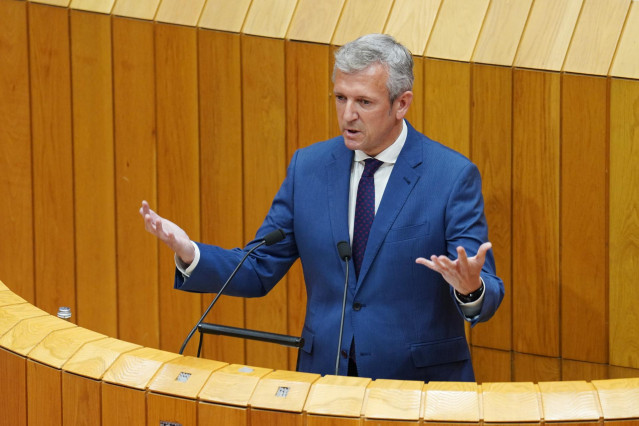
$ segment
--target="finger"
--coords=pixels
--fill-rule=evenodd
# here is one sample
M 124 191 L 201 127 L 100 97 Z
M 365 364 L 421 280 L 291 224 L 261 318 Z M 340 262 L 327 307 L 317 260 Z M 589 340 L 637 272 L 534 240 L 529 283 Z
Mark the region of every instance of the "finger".
M 434 269 L 434 265 L 433 262 L 425 258 L 421 257 L 420 257 L 416 259 L 416 263 L 423 265 L 431 269 Z
M 430 257 L 434 264 L 440 268 L 445 270 L 454 268 L 455 264 L 454 262 L 450 260 L 447 256 L 442 255 L 440 256 L 436 256 L 434 255 Z
M 478 250 L 476 257 L 476 259 L 482 263 L 482 265 L 485 260 L 485 257 L 488 250 L 492 248 L 492 244 L 490 242 L 486 242 L 481 245 Z

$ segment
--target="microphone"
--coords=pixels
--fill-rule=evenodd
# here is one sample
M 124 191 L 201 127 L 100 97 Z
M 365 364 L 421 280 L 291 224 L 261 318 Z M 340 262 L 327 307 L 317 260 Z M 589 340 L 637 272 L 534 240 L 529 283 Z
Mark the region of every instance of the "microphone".
M 341 259 L 345 261 L 346 267 L 344 290 L 339 333 L 339 337 L 337 351 L 335 367 L 335 375 L 338 375 L 339 365 L 339 361 L 344 324 L 345 308 L 347 296 L 348 283 L 349 271 L 349 261 L 352 256 L 351 249 L 350 245 L 345 241 L 340 241 L 337 245 L 338 253 Z
M 260 242 L 251 248 L 244 256 L 234 270 L 220 289 L 217 294 L 195 326 L 190 332 L 183 343 L 178 354 L 182 354 L 187 344 L 219 298 L 227 286 L 234 277 L 248 256 L 258 248 L 264 245 L 270 246 L 284 239 L 286 235 L 281 229 L 277 229 L 265 235 Z M 202 341 L 200 338 L 200 344 L 198 350 L 198 357 L 199 357 Z

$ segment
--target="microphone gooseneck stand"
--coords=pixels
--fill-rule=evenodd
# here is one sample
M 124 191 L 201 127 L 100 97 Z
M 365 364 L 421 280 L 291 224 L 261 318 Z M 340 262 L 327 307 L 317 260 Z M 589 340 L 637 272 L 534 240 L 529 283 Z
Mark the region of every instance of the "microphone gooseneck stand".
M 351 251 L 350 245 L 345 241 L 340 241 L 337 245 L 338 252 L 341 259 L 345 261 L 346 267 L 344 289 L 340 323 L 339 336 L 335 366 L 335 375 L 338 375 L 339 367 L 339 359 L 340 355 L 343 332 L 345 311 L 345 307 L 347 298 L 348 283 L 349 271 L 349 261 L 352 256 Z

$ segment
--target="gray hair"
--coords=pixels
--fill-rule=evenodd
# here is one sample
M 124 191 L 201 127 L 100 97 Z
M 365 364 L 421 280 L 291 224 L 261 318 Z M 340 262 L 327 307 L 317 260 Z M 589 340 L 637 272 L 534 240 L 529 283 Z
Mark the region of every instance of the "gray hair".
M 346 44 L 335 52 L 335 63 L 332 77 L 334 82 L 337 70 L 350 74 L 364 70 L 375 63 L 379 63 L 385 67 L 388 73 L 388 78 L 386 83 L 391 104 L 404 92 L 412 90 L 414 78 L 413 71 L 413 60 L 411 52 L 404 46 L 397 42 L 392 36 L 383 34 L 368 34 Z

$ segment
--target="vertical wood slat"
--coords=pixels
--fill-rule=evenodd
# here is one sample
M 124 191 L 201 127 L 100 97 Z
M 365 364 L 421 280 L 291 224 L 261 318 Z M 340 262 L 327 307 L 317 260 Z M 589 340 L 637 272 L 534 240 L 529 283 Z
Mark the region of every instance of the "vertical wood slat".
M 193 426 L 197 425 L 197 408 L 196 401 L 149 392 L 147 394 L 147 424 L 152 425 L 167 424 L 161 422 L 171 422 L 180 424 L 184 426 Z
M 489 227 L 489 237 L 492 244 L 498 276 L 503 280 L 505 288 L 505 296 L 495 316 L 487 322 L 479 324 L 472 330 L 472 344 L 497 349 L 512 350 L 512 273 L 511 268 L 512 246 L 512 68 L 482 65 L 473 65 L 472 76 L 471 158 L 481 171 L 486 216 Z
M 608 255 L 610 272 L 609 295 L 610 331 L 610 364 L 626 367 L 639 368 L 639 313 L 634 303 L 639 294 L 636 278 L 639 273 L 639 247 L 637 243 L 639 232 L 639 197 L 636 192 L 639 185 L 639 157 L 637 151 L 639 140 L 639 85 L 637 81 L 612 79 L 610 98 L 610 164 L 609 251 Z
M 295 150 L 309 145 L 315 142 L 326 140 L 331 136 L 328 129 L 331 99 L 329 95 L 331 88 L 329 64 L 329 47 L 324 45 L 287 41 L 286 46 L 286 102 L 287 162 L 290 160 Z M 306 308 L 306 294 L 302 269 L 300 263 L 296 262 L 287 275 L 288 292 L 287 296 L 288 304 L 287 334 L 291 335 L 300 336 L 302 331 Z M 297 349 L 289 349 L 289 369 L 295 370 L 297 357 Z
M 101 426 L 102 399 L 101 394 L 101 382 L 91 379 L 64 372 L 61 379 L 62 411 L 63 424 L 68 425 L 74 425 Z
M 472 360 L 475 373 L 475 379 L 478 383 L 495 382 L 510 382 L 512 379 L 512 351 L 506 351 L 474 346 L 472 348 Z
M 561 344 L 563 358 L 600 363 L 608 363 L 607 282 L 607 180 L 608 152 L 607 105 L 608 101 L 607 82 L 605 78 L 564 74 L 562 79 L 561 196 Z
M 424 62 L 425 69 L 424 110 L 424 126 L 427 136 L 461 153 L 466 156 L 470 156 L 470 99 L 471 69 L 470 64 L 450 61 L 426 58 Z M 452 116 L 455 120 L 448 120 Z
M 52 368 L 31 360 L 27 360 L 27 413 L 28 425 L 41 426 L 54 426 L 63 424 L 62 419 L 61 374 L 59 369 Z
M 72 128 L 71 121 L 71 94 L 69 24 L 68 10 L 29 3 L 29 23 L 33 154 L 34 200 L 35 271 L 36 305 L 50 313 L 56 313 L 59 306 L 70 306 L 73 313 L 76 307 L 75 288 L 75 268 Z
M 192 240 L 200 240 L 200 195 L 198 105 L 197 64 L 197 29 L 158 23 L 155 28 L 155 48 L 156 62 L 155 67 L 158 134 L 158 207 L 160 215 L 170 219 L 184 229 Z M 197 294 L 173 291 L 175 265 L 173 253 L 165 244 L 160 245 L 160 259 L 160 349 L 176 351 L 181 346 L 186 332 L 192 328 L 201 315 L 201 297 Z M 195 344 L 190 344 L 185 353 L 192 354 L 196 352 Z
M 157 155 L 155 83 L 154 24 L 150 22 L 112 17 L 113 52 L 113 92 L 114 114 L 116 211 L 117 271 L 118 299 L 118 338 L 157 348 L 160 344 L 158 268 L 158 242 L 145 231 L 138 211 L 142 200 L 147 200 L 152 207 L 157 207 Z
M 514 70 L 513 151 L 513 310 L 513 349 L 519 352 L 557 357 L 559 353 L 559 146 L 560 130 L 559 115 L 560 101 L 560 74 L 521 70 Z
M 242 119 L 240 35 L 200 29 L 198 33 L 200 116 L 201 219 L 202 241 L 215 244 L 225 248 L 242 247 L 245 242 L 243 234 L 243 214 Z M 203 353 L 205 357 L 227 362 L 245 363 L 245 345 L 242 339 L 210 335 L 204 338 Z M 244 300 L 236 297 L 222 297 L 205 321 L 244 328 Z M 203 296 L 203 311 L 207 307 L 214 295 Z
M 252 239 L 264 219 L 273 198 L 285 176 L 286 162 L 285 41 L 247 36 L 242 36 L 241 42 L 242 60 L 242 83 L 244 152 L 243 156 L 244 178 L 244 232 L 247 239 Z M 246 300 L 246 327 L 254 329 L 259 329 L 282 334 L 287 333 L 287 284 L 285 278 L 265 297 L 254 300 Z M 260 342 L 247 342 L 246 363 L 277 369 L 286 369 L 288 364 L 286 348 Z
M 0 394 L 3 395 L 3 419 L 8 424 L 18 426 L 27 426 L 27 386 L 26 359 L 12 352 L 0 347 Z
M 111 38 L 111 18 L 105 15 L 74 11 L 71 14 L 71 48 L 73 119 L 73 143 L 75 198 L 75 217 L 77 322 L 84 327 L 109 335 L 117 335 L 117 315 L 114 163 L 113 122 L 113 100 Z
M 29 60 L 27 6 L 26 2 L 2 1 L 0 5 L 0 83 L 0 197 L 4 206 L 10 207 L 0 209 L 0 227 L 4 243 L 0 245 L 0 270 L 5 279 L 12 277 L 12 290 L 33 304 L 35 297 L 33 259 L 34 249 L 33 235 L 32 164 L 31 128 L 29 87 Z
M 512 380 L 515 382 L 528 382 L 557 381 L 561 380 L 561 362 L 560 358 L 534 355 L 522 353 L 514 353 L 513 358 L 513 375 Z
M 143 425 L 146 424 L 146 391 L 138 390 L 102 382 L 101 397 L 101 420 L 103 425 L 116 426 Z

